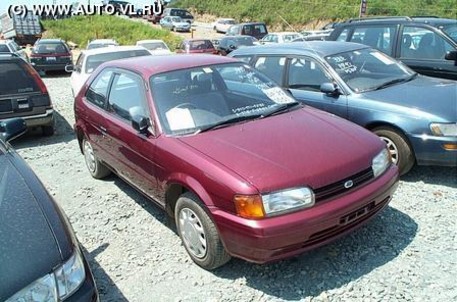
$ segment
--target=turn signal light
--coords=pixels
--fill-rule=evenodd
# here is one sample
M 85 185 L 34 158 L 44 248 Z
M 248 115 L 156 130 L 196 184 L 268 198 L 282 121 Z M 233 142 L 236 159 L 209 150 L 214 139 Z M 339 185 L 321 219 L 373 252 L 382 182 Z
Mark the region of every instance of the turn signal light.
M 263 207 L 262 199 L 260 195 L 235 195 L 234 200 L 235 205 L 237 213 L 240 217 L 247 218 L 252 218 L 256 219 L 265 217 L 265 213 Z
M 443 144 L 443 148 L 448 151 L 457 151 L 457 144 L 449 143 L 447 144 Z

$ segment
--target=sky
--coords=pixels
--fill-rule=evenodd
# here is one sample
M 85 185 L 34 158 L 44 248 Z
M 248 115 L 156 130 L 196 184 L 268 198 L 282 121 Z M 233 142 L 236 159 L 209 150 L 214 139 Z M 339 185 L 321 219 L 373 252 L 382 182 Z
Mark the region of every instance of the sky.
M 27 6 L 37 4 L 53 4 L 53 0 L 0 0 L 0 14 L 7 12 L 8 7 L 11 5 L 21 5 L 26 4 Z M 125 0 L 135 5 L 139 5 L 141 6 L 147 4 L 151 4 L 153 0 Z M 78 2 L 77 0 L 57 0 L 56 3 L 59 4 L 71 4 L 75 2 Z M 103 2 L 100 0 L 90 0 L 90 3 L 95 4 L 100 4 Z M 83 3 L 88 3 L 88 0 L 81 0 L 80 2 Z

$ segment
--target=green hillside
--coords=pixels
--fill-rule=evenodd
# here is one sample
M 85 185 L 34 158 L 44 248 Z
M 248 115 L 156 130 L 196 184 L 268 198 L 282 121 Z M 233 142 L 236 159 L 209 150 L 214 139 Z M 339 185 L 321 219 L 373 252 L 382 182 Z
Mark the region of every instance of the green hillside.
M 150 39 L 162 39 L 173 49 L 179 44 L 180 38 L 166 30 L 152 28 L 150 25 L 139 22 L 134 22 L 114 16 L 102 15 L 104 16 L 79 16 L 66 19 L 56 20 L 43 20 L 42 23 L 46 31 L 45 37 L 50 38 L 59 38 L 76 43 L 82 48 L 86 46 L 88 41 L 94 39 L 111 38 L 116 40 L 122 45 L 133 45 L 137 40 Z
M 177 0 L 173 6 L 190 8 L 196 10 L 200 15 L 205 13 L 219 16 L 232 17 L 238 20 L 255 20 L 267 22 L 270 25 L 282 25 L 286 29 L 285 22 L 295 25 L 302 25 L 315 20 L 337 20 L 358 17 L 360 4 L 360 0 L 329 0 L 325 1 L 317 0 L 235 0 L 231 1 L 223 0 Z M 457 0 L 368 0 L 367 5 L 368 8 L 367 15 L 433 15 L 457 19 Z

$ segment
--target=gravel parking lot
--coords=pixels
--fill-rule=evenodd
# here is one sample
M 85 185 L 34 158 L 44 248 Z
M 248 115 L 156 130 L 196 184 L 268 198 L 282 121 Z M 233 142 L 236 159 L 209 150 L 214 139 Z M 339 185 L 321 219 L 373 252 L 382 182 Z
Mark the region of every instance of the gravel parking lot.
M 193 264 L 163 212 L 114 175 L 103 181 L 92 179 L 87 171 L 72 130 L 74 120 L 72 95 L 68 75 L 55 75 L 44 78 L 58 114 L 57 133 L 52 137 L 42 137 L 39 131 L 33 132 L 13 142 L 14 146 L 36 172 L 69 217 L 92 267 L 100 294 L 101 301 L 281 301 L 285 300 L 318 301 L 457 301 L 457 289 L 455 285 L 457 266 L 457 169 L 437 167 L 417 167 L 402 179 L 398 190 L 390 206 L 369 224 L 341 240 L 293 259 L 267 265 L 257 265 L 234 259 L 227 265 L 213 272 L 208 272 Z

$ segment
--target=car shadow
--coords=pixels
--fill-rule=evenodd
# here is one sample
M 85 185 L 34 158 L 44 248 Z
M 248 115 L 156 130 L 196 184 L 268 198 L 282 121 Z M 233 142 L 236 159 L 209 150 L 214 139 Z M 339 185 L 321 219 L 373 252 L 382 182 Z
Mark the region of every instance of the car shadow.
M 54 135 L 50 136 L 43 136 L 41 127 L 33 128 L 29 129 L 25 134 L 10 142 L 16 150 L 21 150 L 19 149 L 34 147 L 38 145 L 49 145 L 56 144 L 64 142 L 68 142 L 75 139 L 75 135 L 71 125 L 68 122 L 59 112 L 55 111 L 55 118 L 56 122 L 55 127 L 55 131 Z
M 222 278 L 234 280 L 241 278 L 246 279 L 246 285 L 272 296 L 286 300 L 299 300 L 310 296 L 317 297 L 323 292 L 339 288 L 367 274 L 397 257 L 411 242 L 415 236 L 418 228 L 417 224 L 408 215 L 388 206 L 382 213 L 365 226 L 333 243 L 305 253 L 295 258 L 274 263 L 261 265 L 253 264 L 240 260 L 234 259 L 226 265 L 214 271 L 215 275 Z M 380 237 L 385 240 L 369 240 L 374 236 Z M 303 280 L 299 288 L 295 287 L 298 280 Z
M 427 166 L 415 166 L 412 170 L 405 175 L 401 177 L 401 180 L 407 182 L 414 182 L 423 181 L 424 183 L 431 184 L 447 186 L 453 188 L 457 188 L 457 167 L 449 167 Z
M 81 247 L 86 259 L 89 263 L 89 265 L 93 274 L 99 295 L 101 301 L 128 301 L 114 282 L 104 270 L 101 265 L 97 262 L 96 257 L 104 251 L 108 246 L 106 242 L 90 252 L 83 246 L 81 244 Z
M 44 73 L 39 71 L 40 77 L 45 78 L 63 78 L 70 77 L 71 75 L 71 73 L 64 71 L 47 71 Z

